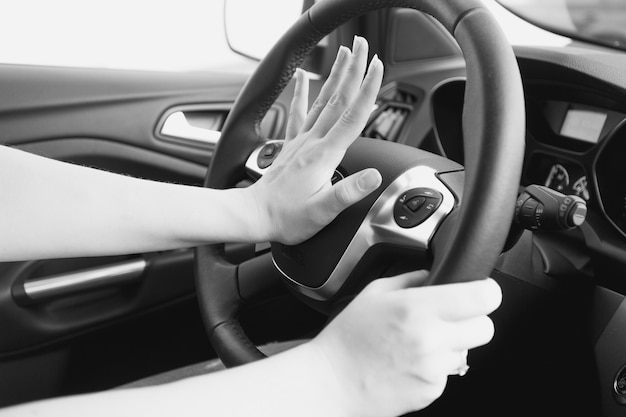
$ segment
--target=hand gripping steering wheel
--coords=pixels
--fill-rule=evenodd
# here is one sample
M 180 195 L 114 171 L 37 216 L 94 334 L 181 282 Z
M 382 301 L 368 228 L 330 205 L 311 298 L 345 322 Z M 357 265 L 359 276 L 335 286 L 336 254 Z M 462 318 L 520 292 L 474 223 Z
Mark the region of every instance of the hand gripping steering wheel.
M 360 137 L 349 149 L 338 170 L 347 176 L 366 167 L 376 167 L 382 174 L 383 182 L 379 189 L 342 213 L 329 225 L 312 238 L 294 247 L 272 243 L 272 254 L 235 265 L 225 259 L 224 244 L 201 246 L 196 251 L 196 283 L 202 315 L 212 344 L 225 365 L 231 367 L 265 357 L 243 332 L 237 317 L 248 282 L 263 280 L 263 270 L 278 270 L 294 293 L 319 309 L 326 310 L 343 297 L 358 290 L 374 278 L 376 265 L 391 253 L 409 251 L 416 257 L 426 258 L 431 266 L 428 285 L 483 279 L 490 274 L 501 251 L 510 227 L 521 174 L 524 150 L 525 115 L 522 85 L 514 54 L 498 25 L 479 0 L 324 0 L 305 12 L 272 49 L 243 88 L 228 117 L 208 172 L 205 187 L 229 188 L 246 178 L 250 170 L 263 174 L 257 157 L 267 140 L 260 135 L 260 122 L 305 57 L 322 38 L 347 20 L 374 10 L 390 7 L 412 8 L 433 16 L 455 37 L 465 58 L 467 71 L 463 116 L 465 166 L 413 147 Z

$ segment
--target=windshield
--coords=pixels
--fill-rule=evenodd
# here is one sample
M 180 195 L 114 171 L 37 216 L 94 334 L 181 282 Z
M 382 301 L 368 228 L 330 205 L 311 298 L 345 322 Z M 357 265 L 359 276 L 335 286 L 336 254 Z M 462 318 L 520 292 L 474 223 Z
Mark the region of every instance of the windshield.
M 626 49 L 626 1 L 622 0 L 496 0 L 503 6 L 520 17 L 538 26 L 559 34 L 576 39 L 621 49 Z

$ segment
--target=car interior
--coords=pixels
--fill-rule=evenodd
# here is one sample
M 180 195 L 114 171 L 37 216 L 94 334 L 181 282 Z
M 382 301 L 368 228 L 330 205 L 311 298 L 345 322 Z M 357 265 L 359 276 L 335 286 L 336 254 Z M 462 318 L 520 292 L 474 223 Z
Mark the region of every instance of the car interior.
M 295 62 L 312 74 L 310 100 L 319 92 L 339 45 L 350 45 L 355 34 L 365 37 L 385 64 L 385 77 L 376 106 L 354 152 L 364 154 L 391 146 L 402 154 L 393 161 L 425 159 L 449 174 L 441 198 L 474 211 L 457 217 L 476 221 L 491 240 L 491 224 L 506 233 L 489 243 L 498 250 L 487 273 L 503 287 L 503 305 L 491 316 L 497 329 L 491 344 L 470 351 L 468 375 L 450 377 L 444 395 L 417 415 L 447 416 L 470 412 L 476 415 L 623 415 L 626 405 L 626 169 L 626 51 L 576 39 L 564 47 L 514 46 L 512 51 L 523 89 L 521 107 L 507 106 L 509 79 L 475 64 L 472 50 L 461 29 L 453 36 L 437 10 L 427 15 L 431 2 L 421 11 L 397 6 L 392 1 L 352 11 L 320 32 L 314 43 L 293 31 L 289 41 L 306 46 L 306 55 L 281 61 L 270 53 L 252 74 L 230 71 L 167 72 L 14 65 L 0 65 L 0 143 L 47 157 L 127 175 L 194 186 L 245 187 L 260 177 L 280 149 L 294 87 L 287 77 Z M 322 249 L 329 246 L 346 247 L 352 237 L 330 231 L 315 242 L 294 248 L 273 243 L 232 244 L 112 257 L 57 259 L 0 263 L 0 408 L 47 398 L 111 389 L 150 376 L 219 357 L 229 366 L 263 357 L 253 348 L 239 356 L 241 346 L 227 345 L 231 333 L 208 337 L 207 330 L 223 311 L 210 312 L 213 305 L 238 303 L 231 315 L 253 345 L 312 338 L 366 282 L 347 280 L 346 293 L 308 293 L 294 285 L 288 274 L 303 273 L 303 288 L 321 287 L 342 254 Z M 429 237 L 419 251 L 401 239 L 369 247 L 367 261 L 355 260 L 352 269 L 369 280 L 416 268 L 446 270 L 445 260 L 462 272 L 481 249 L 464 246 L 450 255 Z M 493 168 L 480 155 L 498 153 L 520 162 L 519 175 Z M 479 92 L 480 117 L 467 118 L 475 79 L 504 90 Z M 491 135 L 493 124 L 497 133 L 511 133 L 504 145 L 484 142 L 479 149 L 469 133 Z M 516 197 L 515 213 L 494 206 L 488 192 Z M 477 177 L 500 183 L 482 191 L 482 184 L 463 187 L 463 167 Z M 235 265 L 214 286 L 207 283 L 227 264 Z M 518 131 L 500 113 L 524 118 Z M 321 16 L 336 9 L 323 9 L 324 0 L 309 9 Z M 335 174 L 341 177 L 357 170 L 347 162 Z M 250 111 L 246 104 L 267 96 L 271 98 Z M 296 271 L 308 262 L 319 264 L 319 269 Z M 241 134 L 247 144 L 223 139 Z M 515 219 L 502 230 L 499 217 Z M 443 226 L 436 235 L 454 236 Z M 232 166 L 240 166 L 238 175 L 228 175 Z M 477 52 L 486 41 L 474 38 Z M 364 156 L 364 165 L 377 162 Z M 245 132 L 236 130 L 248 120 Z

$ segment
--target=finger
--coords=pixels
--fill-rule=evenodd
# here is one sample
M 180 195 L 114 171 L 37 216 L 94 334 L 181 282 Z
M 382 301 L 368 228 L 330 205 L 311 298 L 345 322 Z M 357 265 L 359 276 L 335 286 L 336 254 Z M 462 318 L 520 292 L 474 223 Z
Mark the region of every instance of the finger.
M 341 46 L 338 51 L 338 53 L 330 72 L 329 76 L 322 87 L 318 96 L 312 106 L 301 129 L 303 131 L 308 131 L 314 124 L 328 101 L 339 85 L 342 77 L 349 62 L 349 57 L 350 53 L 348 48 Z
M 479 316 L 467 320 L 450 323 L 448 328 L 449 342 L 449 346 L 453 349 L 459 350 L 475 348 L 489 343 L 492 339 L 495 333 L 495 328 L 492 320 L 487 316 Z
M 428 271 L 422 270 L 418 271 L 413 271 L 403 274 L 391 277 L 377 279 L 369 284 L 363 291 L 369 293 L 377 293 L 390 292 L 403 289 L 421 286 L 428 276 Z
M 335 144 L 340 148 L 345 149 L 358 137 L 365 126 L 374 107 L 379 90 L 382 83 L 383 73 L 383 65 L 376 54 L 371 62 L 366 76 L 356 97 L 351 106 L 346 109 L 336 124 L 332 127 L 327 136 L 329 141 Z
M 323 193 L 321 198 L 325 200 L 325 206 L 333 212 L 338 214 L 346 208 L 362 199 L 380 186 L 382 182 L 382 178 L 379 172 L 373 168 L 369 168 L 354 174 L 338 182 Z
M 364 38 L 355 36 L 352 54 L 350 61 L 338 86 L 328 101 L 311 130 L 319 137 L 324 137 L 326 134 L 339 119 L 343 113 L 353 101 L 361 86 L 367 65 L 368 49 L 368 43 Z
M 286 141 L 295 138 L 300 132 L 306 118 L 308 107 L 309 83 L 308 77 L 305 71 L 297 68 L 295 75 L 295 85 L 293 98 L 291 104 L 289 116 L 286 131 Z
M 430 286 L 412 290 L 412 289 L 407 290 L 407 296 L 415 298 L 414 303 L 418 303 L 427 300 L 433 303 L 439 315 L 443 320 L 452 321 L 465 320 L 471 318 L 489 314 L 498 308 L 502 300 L 502 295 L 501 290 L 497 283 L 491 279 L 453 284 Z

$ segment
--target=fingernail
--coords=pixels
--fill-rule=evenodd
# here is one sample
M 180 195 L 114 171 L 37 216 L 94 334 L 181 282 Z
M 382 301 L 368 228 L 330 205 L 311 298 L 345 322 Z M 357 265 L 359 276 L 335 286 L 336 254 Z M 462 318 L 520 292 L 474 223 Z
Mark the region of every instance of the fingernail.
M 348 52 L 349 51 L 348 48 L 342 45 L 343 46 L 340 46 L 337 54 L 336 61 L 340 62 L 340 61 L 344 59 Z
M 353 46 L 352 53 L 355 55 L 360 52 L 362 45 L 362 41 L 360 37 L 356 35 L 355 34 L 353 42 Z
M 372 58 L 369 69 L 373 69 L 377 67 L 382 63 L 378 57 L 378 56 L 376 53 Z
M 294 77 L 297 83 L 302 81 L 303 70 L 299 68 L 298 67 L 295 71 Z
M 375 170 L 369 170 L 362 173 L 356 182 L 361 190 L 371 190 L 375 189 L 380 185 L 381 179 L 380 174 Z

